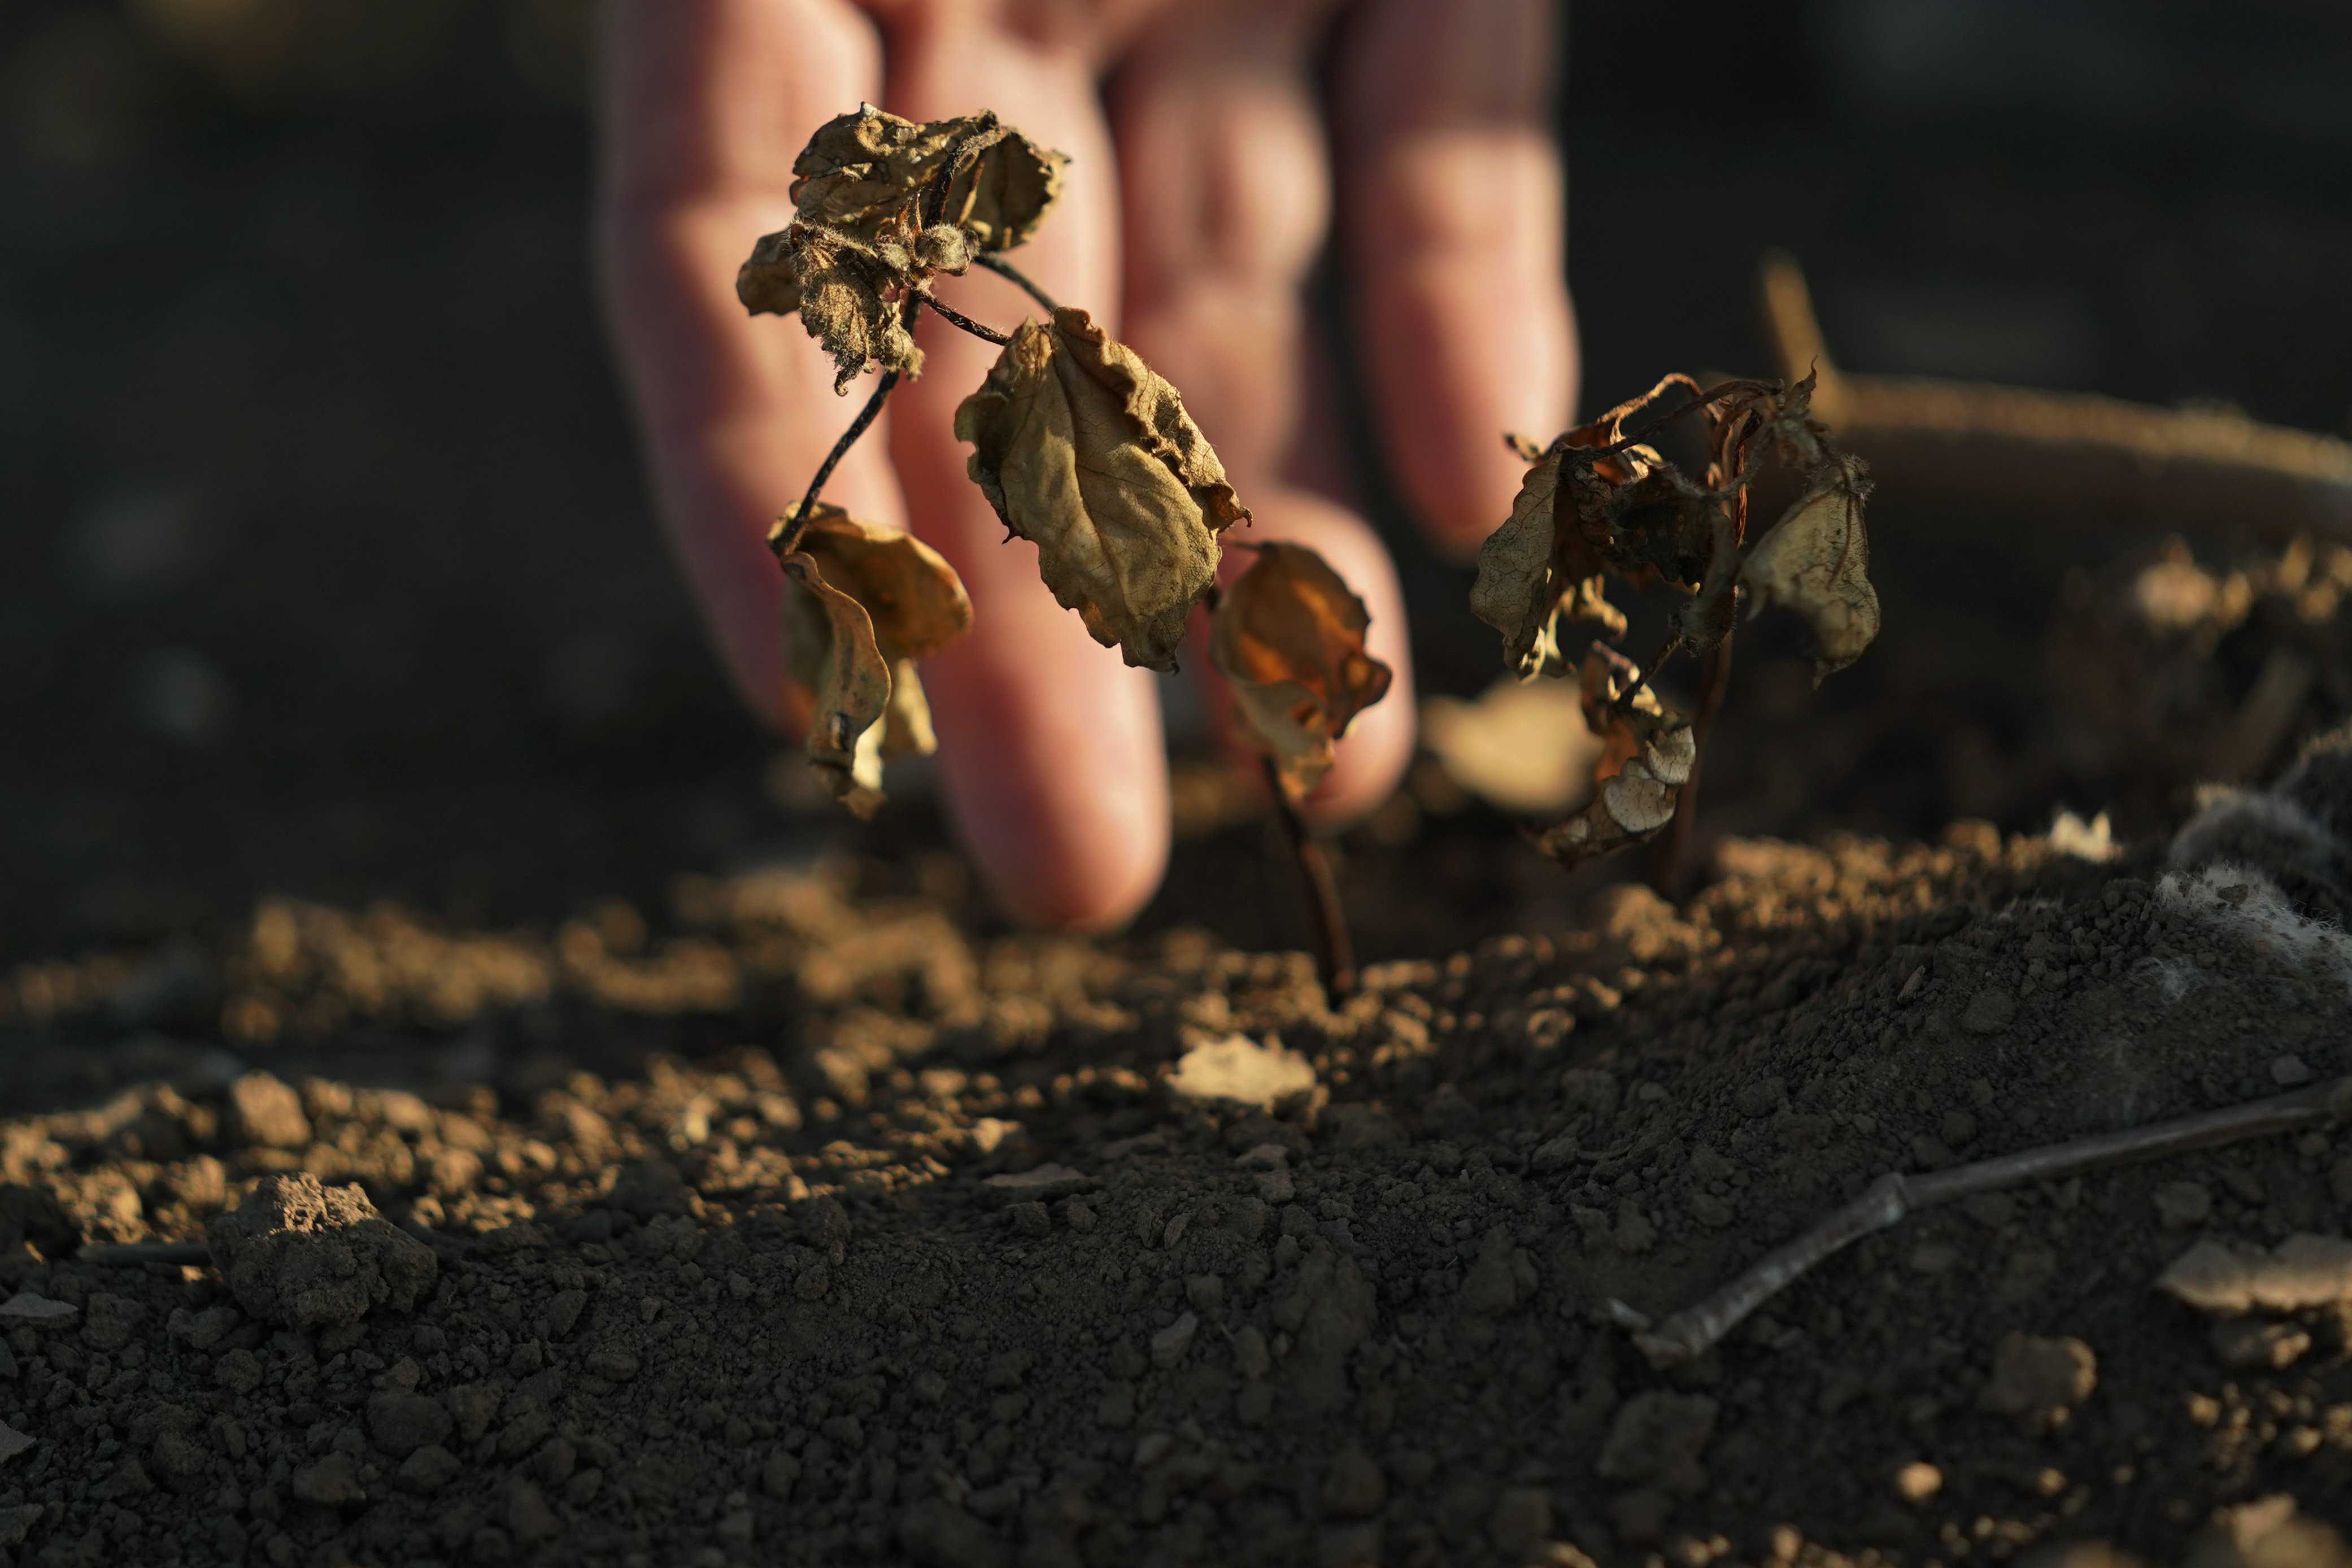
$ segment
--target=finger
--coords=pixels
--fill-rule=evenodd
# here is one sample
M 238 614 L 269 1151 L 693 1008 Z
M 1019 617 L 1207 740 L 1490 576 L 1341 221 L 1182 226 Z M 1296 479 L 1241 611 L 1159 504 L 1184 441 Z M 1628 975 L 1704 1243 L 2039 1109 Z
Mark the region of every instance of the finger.
M 1335 144 L 1339 150 L 1340 234 L 1384 451 L 1400 483 L 1438 545 L 1466 553 L 1507 517 L 1524 468 L 1502 445 L 1506 430 L 1547 439 L 1568 425 L 1578 368 L 1563 262 L 1563 174 L 1549 117 L 1556 42 L 1549 0 L 1369 0 L 1355 17 L 1336 59 Z
M 1238 485 L 1263 485 L 1285 469 L 1299 435 L 1306 325 L 1301 289 L 1329 227 L 1330 180 L 1320 119 L 1307 73 L 1309 53 L 1328 5 L 1318 0 L 1199 0 L 1162 14 L 1143 33 L 1108 90 L 1120 161 L 1128 341 L 1177 386 Z
M 858 404 L 833 394 L 830 363 L 795 322 L 747 315 L 733 291 L 734 273 L 756 239 L 792 220 L 791 163 L 822 121 L 880 95 L 880 47 L 870 25 L 850 7 L 826 0 L 610 0 L 604 16 L 603 140 L 596 237 L 604 300 L 642 431 L 658 511 L 730 675 L 757 712 L 782 726 L 793 717 L 781 650 L 782 576 L 763 541 L 772 519 L 792 508 Z M 880 439 L 858 447 L 827 486 L 827 497 L 876 521 L 898 522 L 902 509 Z
M 1139 38 L 1109 94 L 1120 154 L 1127 270 L 1127 339 L 1177 385 L 1255 516 L 1242 541 L 1285 540 L 1315 548 L 1367 602 L 1371 648 L 1397 675 L 1389 698 L 1360 716 L 1339 748 L 1334 768 L 1307 802 L 1309 817 L 1327 826 L 1366 815 L 1389 795 L 1411 759 L 1414 732 L 1406 624 L 1393 565 L 1370 528 L 1349 509 L 1292 482 L 1312 436 L 1307 372 L 1310 353 L 1302 289 L 1328 229 L 1329 174 L 1308 62 L 1329 5 L 1318 0 L 1210 0 L 1165 12 Z M 1247 568 L 1246 552 L 1228 556 L 1227 578 Z M 1221 686 L 1211 694 L 1212 712 L 1227 710 Z
M 928 356 L 923 376 L 897 395 L 892 445 L 915 531 L 942 552 L 964 577 L 975 605 L 973 630 L 926 666 L 950 805 L 972 855 L 1014 914 L 1036 925 L 1102 927 L 1125 921 L 1151 894 L 1166 865 L 1169 823 L 1165 759 L 1151 679 L 1098 646 L 1041 584 L 1034 546 L 1004 540 L 1003 524 L 966 473 L 967 449 L 951 436 L 955 406 L 984 380 L 997 350 L 928 317 L 918 334 Z M 914 10 L 892 26 L 887 103 L 896 112 L 928 121 L 993 108 L 1031 138 L 1072 154 L 1063 197 L 1034 241 L 1011 258 L 1052 293 L 1115 326 L 1118 254 L 1115 167 L 1083 40 L 1012 36 L 964 6 Z M 992 276 L 976 273 L 944 289 L 967 313 L 1003 329 L 1038 310 L 1024 295 Z

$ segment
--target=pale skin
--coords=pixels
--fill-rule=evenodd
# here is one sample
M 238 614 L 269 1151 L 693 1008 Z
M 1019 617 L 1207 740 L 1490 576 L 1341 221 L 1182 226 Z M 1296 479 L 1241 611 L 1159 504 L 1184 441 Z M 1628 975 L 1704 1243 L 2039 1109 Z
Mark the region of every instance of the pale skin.
M 1387 700 L 1359 716 L 1307 813 L 1324 824 L 1359 818 L 1392 791 L 1412 754 L 1414 703 L 1396 569 L 1347 496 L 1327 366 L 1310 335 L 1301 289 L 1328 243 L 1343 267 L 1369 401 L 1387 465 L 1440 548 L 1464 556 L 1507 515 L 1523 469 L 1499 435 L 1564 429 L 1576 393 L 1575 334 L 1562 265 L 1562 175 L 1547 103 L 1556 40 L 1548 0 L 606 0 L 598 259 L 664 521 L 730 675 L 761 718 L 788 731 L 797 716 L 781 661 L 782 576 L 763 541 L 859 406 L 872 379 L 836 397 L 830 361 L 793 321 L 746 316 L 732 282 L 754 239 L 791 221 L 791 163 L 817 124 L 866 100 L 918 121 L 991 109 L 1038 142 L 1073 155 L 1063 197 L 1034 240 L 1009 258 L 1060 301 L 1084 306 L 1178 386 L 1255 520 L 1230 538 L 1294 540 L 1318 550 L 1367 602 L 1370 647 L 1399 677 Z M 1102 929 L 1128 920 L 1158 886 L 1169 850 L 1167 774 L 1153 678 L 1097 646 L 1039 583 L 1034 547 L 1004 536 L 950 432 L 956 404 L 981 383 L 998 351 L 927 315 L 917 333 L 929 360 L 829 482 L 825 497 L 874 521 L 913 528 L 961 573 L 976 608 L 972 632 L 924 666 L 948 803 L 968 848 L 1010 913 L 1037 926 Z M 938 284 L 942 299 L 1003 330 L 1037 309 L 1011 284 L 979 271 Z

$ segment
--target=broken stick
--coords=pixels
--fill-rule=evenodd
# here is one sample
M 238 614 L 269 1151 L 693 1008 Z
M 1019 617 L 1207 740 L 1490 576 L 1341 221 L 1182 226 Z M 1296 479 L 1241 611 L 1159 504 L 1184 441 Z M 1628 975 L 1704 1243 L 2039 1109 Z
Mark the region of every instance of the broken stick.
M 1655 1368 L 1681 1364 L 1702 1355 L 1763 1303 L 1827 1258 L 1864 1236 L 1893 1226 L 1914 1210 L 2032 1181 L 2046 1181 L 2334 1121 L 2352 1110 L 2352 1077 L 2296 1091 L 2126 1131 L 2090 1136 L 1919 1176 L 1884 1174 L 1865 1193 L 1788 1245 L 1777 1248 L 1727 1285 L 1650 1331 L 1633 1334 L 1634 1343 Z
M 2352 543 L 2352 442 L 2257 421 L 2229 407 L 2162 407 L 2082 392 L 2041 390 L 1927 377 L 1854 374 L 1838 368 L 1826 347 L 1801 268 L 1789 253 L 1773 250 L 1763 260 L 1760 279 L 1767 331 L 1787 376 L 1818 375 L 1811 410 L 1870 463 L 1885 495 L 1906 491 L 1994 500 L 2079 521 L 2120 517 L 2139 525 L 2243 524 L 2263 538 L 2281 542 L 2302 531 Z

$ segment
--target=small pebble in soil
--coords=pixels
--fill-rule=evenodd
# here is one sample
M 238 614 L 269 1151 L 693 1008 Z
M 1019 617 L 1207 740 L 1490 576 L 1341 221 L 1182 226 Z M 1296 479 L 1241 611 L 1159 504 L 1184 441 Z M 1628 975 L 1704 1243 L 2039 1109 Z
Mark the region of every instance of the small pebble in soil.
M 2241 1370 L 2283 1370 L 2309 1351 L 2312 1342 L 2310 1334 L 2294 1323 L 2238 1320 L 2216 1324 L 2210 1337 L 2215 1353 L 2225 1365 Z
M 2096 1386 L 2096 1356 L 2088 1345 L 2072 1337 L 2038 1337 L 2012 1331 L 1997 1346 L 1990 1375 L 1978 1399 L 1983 1409 L 2021 1417 L 2067 1410 L 2087 1399 Z
M 1944 1481 L 1943 1472 L 1936 1466 L 1925 1461 L 1913 1461 L 1903 1466 L 1895 1472 L 1894 1482 L 1895 1493 L 1906 1502 L 1916 1504 L 1922 1503 L 1940 1490 Z
M 1200 1320 L 1194 1312 L 1187 1311 L 1167 1327 L 1153 1334 L 1150 1342 L 1150 1356 L 1153 1365 L 1163 1369 L 1174 1367 L 1183 1360 L 1197 1334 Z
M 2157 1189 L 2153 1200 L 2161 1225 L 2167 1230 L 2179 1231 L 2194 1229 L 2203 1225 L 2210 1215 L 2212 1205 L 2210 1191 L 2200 1182 L 2181 1181 L 2168 1184 Z

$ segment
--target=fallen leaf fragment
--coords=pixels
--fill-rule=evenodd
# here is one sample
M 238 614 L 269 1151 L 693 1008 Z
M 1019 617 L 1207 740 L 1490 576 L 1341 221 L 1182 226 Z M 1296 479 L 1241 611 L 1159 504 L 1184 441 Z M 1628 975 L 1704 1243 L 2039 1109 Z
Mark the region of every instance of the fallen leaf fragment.
M 1585 725 L 1579 692 L 1558 681 L 1523 685 L 1507 675 L 1473 701 L 1434 696 L 1422 703 L 1421 731 L 1423 742 L 1456 784 L 1503 810 L 1532 816 L 1559 813 L 1569 808 L 1589 786 L 1603 744 Z
M 797 600 L 785 616 L 788 672 L 815 700 L 808 743 L 811 761 L 833 796 L 861 816 L 880 805 L 879 782 L 883 759 L 936 751 L 931 717 L 913 661 L 938 651 L 970 627 L 972 612 L 961 579 L 941 555 L 909 534 L 854 518 L 837 506 L 814 507 L 802 532 L 801 548 L 783 563 Z
M 1858 659 L 1880 630 L 1880 604 L 1867 575 L 1868 555 L 1863 506 L 1868 489 L 1860 460 L 1839 455 L 1814 472 L 1810 488 L 1748 555 L 1739 580 L 1754 595 L 1757 609 L 1773 602 L 1789 605 L 1810 624 L 1816 638 L 1815 683 Z
M 1251 737 L 1274 758 L 1285 787 L 1296 800 L 1331 770 L 1336 742 L 1360 711 L 1382 699 L 1392 680 L 1391 668 L 1366 652 L 1365 637 L 1370 618 L 1362 602 L 1318 553 L 1303 546 L 1276 542 L 1259 547 L 1255 562 L 1223 592 L 1211 623 L 1211 662 L 1231 685 L 1237 714 Z
M 1569 867 L 1654 837 L 1672 819 L 1696 762 L 1696 742 L 1687 721 L 1665 710 L 1630 661 L 1596 642 L 1582 666 L 1581 690 L 1586 725 L 1604 742 L 1591 800 L 1584 808 L 1544 834 L 1538 842 L 1544 852 Z
M 1230 1101 L 1270 1110 L 1282 1101 L 1312 1092 L 1317 1082 L 1313 1067 L 1305 1058 L 1272 1040 L 1263 1045 L 1236 1033 L 1222 1039 L 1202 1042 L 1188 1049 L 1167 1081 L 1168 1089 L 1179 1098 L 1204 1101 Z
M 1188 613 L 1213 584 L 1220 531 L 1247 518 L 1209 443 L 1185 412 L 1179 393 L 1130 350 L 1107 336 L 1081 309 L 1063 308 L 1049 323 L 1025 322 L 1006 345 L 983 385 L 959 406 L 954 433 L 973 447 L 967 469 L 1013 533 L 1036 543 L 1044 582 L 1104 646 L 1118 646 L 1129 665 L 1171 671 Z

